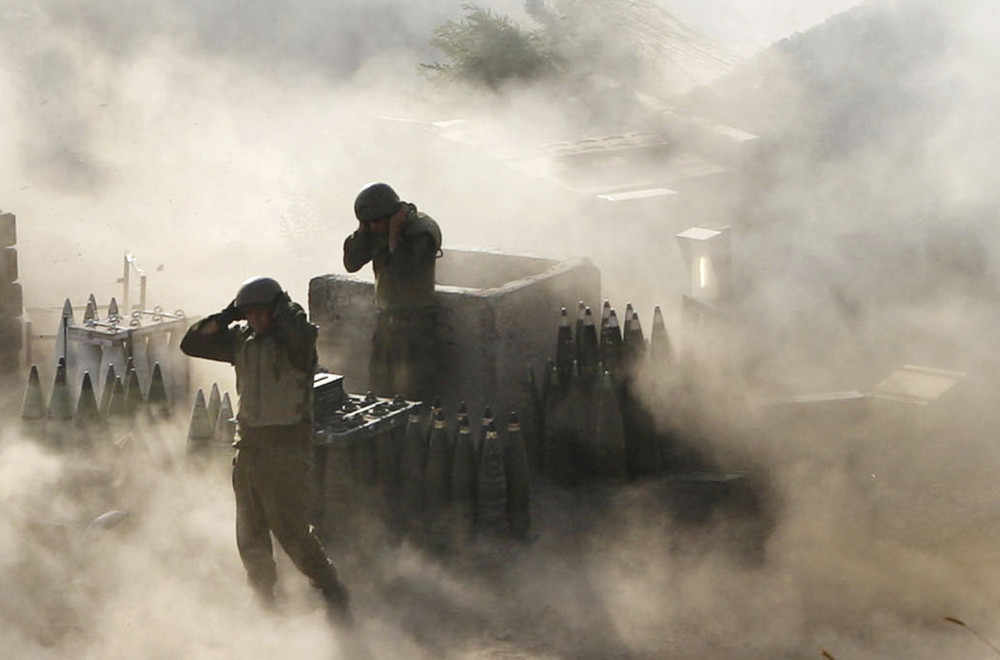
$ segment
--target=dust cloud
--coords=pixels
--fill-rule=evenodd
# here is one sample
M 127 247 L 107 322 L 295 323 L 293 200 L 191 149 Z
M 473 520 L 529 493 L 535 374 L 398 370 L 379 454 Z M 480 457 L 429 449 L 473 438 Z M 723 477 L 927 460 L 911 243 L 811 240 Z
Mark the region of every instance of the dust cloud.
M 118 295 L 122 253 L 135 252 L 149 276 L 150 301 L 197 316 L 223 307 L 248 275 L 270 274 L 302 302 L 311 276 L 342 271 L 340 245 L 355 225 L 350 204 L 364 182 L 386 180 L 441 223 L 447 244 L 589 256 L 602 271 L 604 292 L 619 308 L 631 300 L 647 323 L 654 303 L 664 306 L 672 336 L 680 337 L 679 296 L 687 288 L 672 235 L 646 217 L 632 223 L 554 185 L 537 145 L 618 131 L 649 129 L 645 109 L 677 106 L 766 137 L 769 145 L 750 185 L 765 191 L 726 209 L 737 267 L 739 328 L 695 396 L 651 388 L 647 398 L 661 424 L 688 438 L 719 469 L 749 472 L 760 484 L 760 511 L 688 525 L 665 509 L 663 483 L 639 483 L 612 493 L 537 492 L 537 540 L 528 545 L 474 548 L 443 560 L 410 545 L 369 541 L 331 552 L 354 596 L 361 636 L 375 657 L 770 658 L 890 658 L 993 657 L 981 639 L 942 618 L 957 617 L 988 639 L 1000 640 L 998 572 L 997 400 L 996 189 L 996 25 L 986 2 L 867 2 L 760 53 L 769 42 L 812 24 L 790 3 L 708 4 L 701 13 L 679 1 L 674 14 L 747 59 L 701 89 L 689 83 L 662 98 L 621 104 L 621 88 L 593 81 L 581 89 L 517 87 L 495 94 L 443 86 L 416 71 L 439 56 L 426 45 L 435 24 L 462 13 L 442 0 L 413 9 L 403 2 L 101 2 L 48 2 L 0 2 L 0 208 L 17 214 L 21 280 L 27 309 Z M 49 451 L 21 426 L 10 402 L 0 436 L 0 641 L 11 658 L 353 656 L 325 626 L 320 602 L 286 560 L 280 559 L 282 613 L 265 613 L 253 602 L 235 551 L 232 496 L 224 457 L 199 469 L 183 459 L 186 419 L 106 434 L 116 451 L 89 457 Z M 827 416 L 790 415 L 761 403 L 758 395 L 870 389 L 907 362 L 965 374 L 941 412 L 875 406 Z M 521 2 L 489 6 L 527 21 Z M 109 510 L 128 513 L 114 524 L 94 522 Z M 4 386 L 13 402 L 22 384 Z

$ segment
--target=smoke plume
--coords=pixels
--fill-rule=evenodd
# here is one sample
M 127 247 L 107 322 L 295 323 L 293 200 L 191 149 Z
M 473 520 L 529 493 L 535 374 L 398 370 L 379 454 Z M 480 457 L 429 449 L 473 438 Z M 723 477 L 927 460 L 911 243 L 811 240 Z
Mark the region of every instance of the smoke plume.
M 0 2 L 0 208 L 17 214 L 20 278 L 29 310 L 119 294 L 123 252 L 135 252 L 149 275 L 150 302 L 198 316 L 224 307 L 251 274 L 272 275 L 304 303 L 309 277 L 341 270 L 341 242 L 354 227 L 352 197 L 366 181 L 385 180 L 441 223 L 447 244 L 589 256 L 602 271 L 604 293 L 618 308 L 631 300 L 646 322 L 655 303 L 663 306 L 673 338 L 680 338 L 680 296 L 689 286 L 673 234 L 707 216 L 731 225 L 738 297 L 735 332 L 705 370 L 725 375 L 681 396 L 646 393 L 658 421 L 687 439 L 722 472 L 747 474 L 760 486 L 757 512 L 729 511 L 692 525 L 671 514 L 670 484 L 641 482 L 615 492 L 537 492 L 538 539 L 529 545 L 474 548 L 446 561 L 409 544 L 386 544 L 380 530 L 332 554 L 357 603 L 360 637 L 375 657 L 795 657 L 890 658 L 992 657 L 980 638 L 942 619 L 955 616 L 987 639 L 999 641 L 997 553 L 997 296 L 997 72 L 996 13 L 986 2 L 868 1 L 809 29 L 785 2 L 756 3 L 755 10 L 677 2 L 678 34 L 701 48 L 691 67 L 659 86 L 629 70 L 606 70 L 579 89 L 516 86 L 497 92 L 447 87 L 418 73 L 418 64 L 438 57 L 427 44 L 436 23 L 462 16 L 452 3 L 361 2 L 47 2 Z M 185 420 L 107 435 L 107 452 L 89 457 L 47 449 L 20 423 L 11 403 L 0 429 L 0 641 L 10 658 L 354 656 L 327 627 L 318 598 L 286 559 L 281 560 L 282 612 L 266 613 L 253 602 L 235 551 L 232 496 L 224 459 L 198 469 L 183 460 Z M 762 151 L 740 183 L 748 193 L 735 204 L 622 217 L 560 185 L 541 144 L 605 135 L 621 116 L 624 131 L 656 128 L 664 110 L 692 113 L 761 136 Z M 961 373 L 949 395 L 925 408 L 894 408 L 886 400 L 844 415 L 788 416 L 762 400 L 849 389 L 869 392 L 904 363 Z M 627 65 L 636 51 L 664 57 L 684 45 L 647 43 L 630 51 L 620 30 L 588 33 Z M 731 39 L 706 55 L 707 36 L 725 40 L 740 19 L 781 41 Z M 632 181 L 661 181 L 656 164 L 633 174 Z M 528 23 L 521 2 L 493 7 Z M 198 366 L 194 383 L 232 376 Z M 666 4 L 637 3 L 662 19 Z M 547 3 L 568 12 L 585 3 Z M 794 23 L 795 35 L 770 30 Z M 4 387 L 16 400 L 20 382 Z

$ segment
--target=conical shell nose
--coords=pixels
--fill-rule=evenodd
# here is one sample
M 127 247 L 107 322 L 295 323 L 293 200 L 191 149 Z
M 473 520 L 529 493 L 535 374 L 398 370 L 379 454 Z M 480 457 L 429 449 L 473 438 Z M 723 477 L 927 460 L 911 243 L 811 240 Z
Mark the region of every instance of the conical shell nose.
M 36 365 L 32 365 L 23 398 L 21 415 L 23 419 L 38 419 L 46 416 L 46 409 L 43 395 L 40 383 L 40 379 Z

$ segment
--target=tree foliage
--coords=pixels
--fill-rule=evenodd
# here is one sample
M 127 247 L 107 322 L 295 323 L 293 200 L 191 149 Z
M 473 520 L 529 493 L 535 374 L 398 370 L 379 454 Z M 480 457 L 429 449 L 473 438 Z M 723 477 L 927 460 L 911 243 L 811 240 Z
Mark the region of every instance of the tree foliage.
M 557 70 L 558 58 L 547 45 L 543 34 L 537 31 L 526 31 L 510 18 L 473 4 L 462 4 L 466 17 L 459 22 L 449 20 L 438 26 L 430 43 L 444 54 L 447 63 L 422 64 L 423 67 L 442 75 L 482 85 L 495 90 L 512 81 L 531 81 L 551 75 Z

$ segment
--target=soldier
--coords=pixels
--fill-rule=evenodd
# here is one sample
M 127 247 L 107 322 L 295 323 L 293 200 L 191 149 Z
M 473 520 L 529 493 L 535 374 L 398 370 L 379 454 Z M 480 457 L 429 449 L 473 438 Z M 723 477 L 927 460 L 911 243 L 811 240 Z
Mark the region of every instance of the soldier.
M 344 265 L 348 272 L 356 272 L 371 260 L 375 275 L 375 297 L 377 320 L 369 368 L 370 390 L 382 396 L 403 395 L 410 399 L 428 401 L 435 393 L 435 376 L 438 366 L 435 294 L 435 261 L 441 254 L 441 232 L 437 223 L 411 203 L 403 201 L 387 183 L 369 183 L 357 194 L 354 207 L 359 226 L 344 242 Z
M 293 302 L 274 279 L 257 276 L 246 280 L 229 306 L 191 326 L 179 346 L 188 355 L 234 364 L 239 398 L 237 420 L 240 437 L 233 466 L 233 484 L 236 502 L 236 528 L 238 549 L 250 583 L 264 605 L 272 608 L 277 577 L 271 542 L 272 532 L 297 568 L 323 593 L 331 619 L 349 624 L 348 594 L 307 519 L 312 498 L 310 490 L 313 449 L 312 400 L 313 376 L 317 361 L 315 345 L 318 328 L 309 322 L 301 306 Z M 231 325 L 244 318 L 248 324 Z

